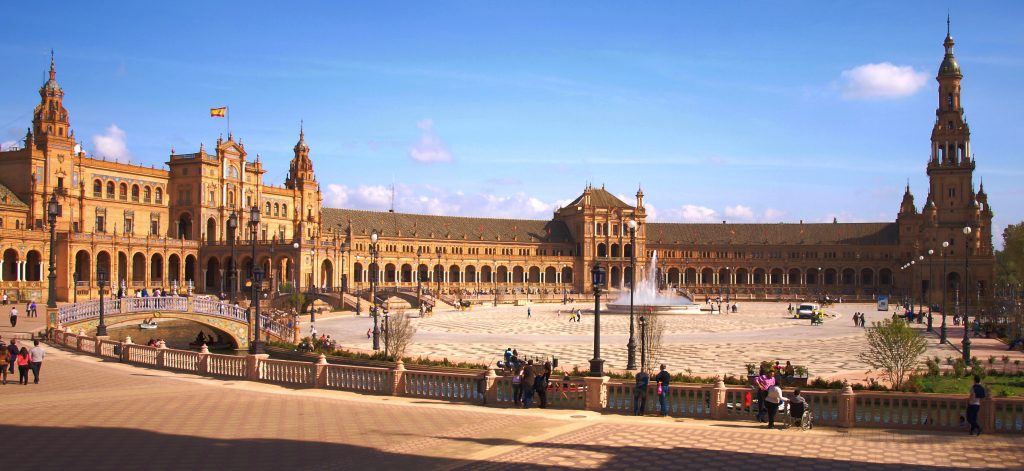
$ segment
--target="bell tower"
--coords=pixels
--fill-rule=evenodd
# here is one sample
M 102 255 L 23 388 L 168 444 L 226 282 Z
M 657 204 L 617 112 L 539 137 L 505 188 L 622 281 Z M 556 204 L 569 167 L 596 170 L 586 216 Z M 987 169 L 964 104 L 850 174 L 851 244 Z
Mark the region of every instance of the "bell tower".
M 306 238 L 312 239 L 319 236 L 321 227 L 321 209 L 322 197 L 315 176 L 312 162 L 309 155 L 311 150 L 304 140 L 304 126 L 300 123 L 300 137 L 293 150 L 294 154 L 285 183 L 285 187 L 293 191 L 296 223 L 296 234 L 300 234 Z
M 70 127 L 67 110 L 63 106 L 64 92 L 56 80 L 56 76 L 53 52 L 51 50 L 51 60 L 48 79 L 39 90 L 41 101 L 34 109 L 32 130 L 34 135 L 34 141 L 37 145 L 44 146 L 49 139 L 55 138 L 62 144 L 72 141 L 73 137 Z
M 975 198 L 972 180 L 975 163 L 971 153 L 969 125 L 966 121 L 961 99 L 961 87 L 962 73 L 953 51 L 954 41 L 949 32 L 949 21 L 947 18 L 947 35 L 944 41 L 945 55 L 940 65 L 936 79 L 938 83 L 938 106 L 936 110 L 936 118 L 931 137 L 932 150 L 927 170 L 930 179 L 929 199 L 934 202 L 938 210 L 939 223 L 950 223 L 969 220 L 973 213 Z

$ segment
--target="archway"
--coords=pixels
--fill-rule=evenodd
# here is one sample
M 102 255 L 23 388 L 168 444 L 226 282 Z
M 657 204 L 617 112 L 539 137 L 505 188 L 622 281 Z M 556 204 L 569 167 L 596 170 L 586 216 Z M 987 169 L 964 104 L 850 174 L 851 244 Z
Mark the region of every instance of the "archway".
M 493 269 L 489 266 L 486 265 L 480 268 L 480 277 L 482 282 L 487 283 L 494 283 L 493 276 Z
M 617 288 L 622 286 L 622 279 L 620 269 L 618 266 L 613 266 L 610 271 L 610 277 L 608 281 L 608 288 Z
M 623 256 L 626 257 L 632 257 L 633 252 L 633 248 L 631 243 L 625 243 L 623 247 Z
M 611 245 L 611 257 L 617 258 L 621 256 L 620 252 L 620 248 L 619 244 L 615 243 L 614 243 L 612 244 Z
M 207 237 L 207 241 L 209 244 L 213 244 L 217 242 L 217 231 L 218 225 L 216 219 L 212 218 L 208 218 L 206 232 Z
M 861 285 L 866 286 L 870 286 L 874 285 L 874 273 L 872 269 L 868 268 L 861 269 Z
M 573 283 L 573 269 L 570 267 L 564 267 L 562 270 L 562 283 Z
M 81 250 L 76 253 L 75 260 L 75 270 L 74 272 L 77 276 L 77 280 L 81 282 L 88 282 L 92 279 L 91 274 L 92 272 L 90 264 L 90 254 L 85 250 Z M 5 270 L 8 265 L 7 261 L 8 253 L 14 251 L 9 249 L 5 254 Z M 13 262 L 10 266 L 14 266 Z
M 766 271 L 761 268 L 756 268 L 753 273 L 753 284 L 758 285 L 762 285 L 766 283 Z
M 31 250 L 27 254 L 26 258 L 25 275 L 25 281 L 43 281 L 42 276 L 41 255 L 39 251 Z
M 179 218 L 178 224 L 177 237 L 178 239 L 193 240 L 192 231 L 192 218 L 191 214 L 187 213 L 182 213 Z
M 208 293 L 212 293 L 216 294 L 221 292 L 221 284 L 220 261 L 215 257 L 211 257 L 206 264 L 205 283 L 205 291 Z
M 723 285 L 727 285 L 732 284 L 730 270 L 727 268 L 721 268 L 718 272 L 718 284 Z M 670 272 L 670 280 L 671 278 L 671 270 Z
M 783 270 L 779 268 L 771 269 L 770 276 L 770 284 L 782 284 L 783 278 Z
M 128 257 L 126 253 L 119 251 L 117 255 L 117 264 L 118 269 L 116 277 L 110 278 L 118 282 L 121 287 L 127 286 L 128 266 Z
M 830 268 L 825 270 L 824 280 L 826 285 L 833 286 L 836 284 L 837 277 L 837 273 L 835 269 Z
M 133 287 L 141 288 L 145 284 L 146 268 L 146 258 L 144 254 L 140 253 L 135 253 L 132 258 L 132 277 Z
M 844 285 L 853 285 L 855 281 L 855 271 L 851 268 L 847 268 L 842 271 L 841 282 Z
M 669 283 L 674 286 L 678 286 L 681 283 L 680 278 L 680 270 L 677 268 L 669 268 L 668 273 L 669 279 Z
M 417 268 L 417 280 L 421 283 L 427 283 L 429 279 L 429 267 L 425 264 L 420 264 Z
M 509 273 L 508 268 L 504 266 L 499 266 L 497 269 L 497 283 L 507 283 L 509 278 L 508 279 Z
M 439 289 L 441 283 L 444 281 L 444 275 L 445 271 L 443 266 L 437 263 L 433 268 L 432 280 L 436 285 Z
M 400 281 L 403 283 L 410 283 L 412 280 L 412 273 L 413 273 L 411 265 L 407 264 L 403 264 L 400 269 Z
M 474 283 L 476 279 L 477 274 L 475 266 L 469 265 L 464 268 L 464 273 L 465 282 Z
M 545 269 L 544 280 L 545 284 L 555 284 L 557 281 L 557 270 L 553 267 L 548 267 Z
M 959 289 L 961 282 L 961 278 L 958 272 L 954 272 L 947 273 L 946 282 L 946 287 L 947 291 L 950 295 L 955 296 L 955 294 Z M 954 299 L 956 298 L 949 298 Z
M 513 269 L 513 283 L 524 283 L 524 271 L 523 267 L 519 266 L 515 266 Z
M 173 284 L 178 282 L 181 278 L 181 266 L 180 257 L 176 254 L 171 254 L 168 258 L 168 275 L 169 281 Z
M 364 278 L 363 274 L 364 270 L 362 263 L 357 262 L 353 264 L 353 278 L 354 282 L 359 283 L 364 282 Z
M 111 258 L 108 252 L 104 251 L 101 251 L 96 254 L 96 266 L 97 274 L 101 271 L 106 272 L 106 278 L 112 289 L 116 292 L 118 287 L 116 275 L 111 270 Z
M 384 274 L 382 282 L 387 283 L 396 283 L 397 272 L 396 267 L 393 263 L 387 263 L 384 268 Z
M 17 280 L 18 268 L 18 252 L 12 248 L 4 250 L 3 257 L 3 266 L 2 279 L 5 281 L 13 281 Z
M 622 281 L 621 285 L 618 287 L 623 288 L 627 287 L 631 285 L 634 279 L 633 270 L 631 266 L 623 267 L 623 272 Z
M 820 277 L 819 269 L 815 268 L 809 268 L 806 273 L 806 278 L 805 282 L 809 285 L 815 285 L 820 283 L 819 275 Z
M 161 254 L 157 253 L 152 255 L 150 266 L 150 281 L 153 286 L 163 286 L 163 258 Z
M 184 274 L 186 283 L 190 282 L 194 285 L 196 274 L 196 258 L 192 255 L 188 255 L 185 259 L 185 270 Z
M 323 288 L 333 288 L 333 263 L 329 259 L 322 261 L 320 269 L 320 275 L 319 286 Z
M 597 257 L 607 257 L 607 251 L 606 246 L 604 243 L 600 243 L 597 247 Z
M 888 286 L 892 284 L 892 273 L 890 269 L 884 268 L 879 271 L 879 283 L 884 286 Z
M 701 270 L 701 284 L 708 285 L 713 283 L 714 275 L 714 271 L 710 268 L 705 268 Z
M 684 272 L 684 284 L 691 285 L 696 284 L 697 274 L 697 270 L 694 268 L 687 268 Z
M 736 274 L 736 284 L 741 285 L 748 285 L 749 271 L 745 268 L 738 268 Z
M 528 275 L 528 283 L 540 283 L 540 271 L 539 267 L 533 266 L 529 268 Z

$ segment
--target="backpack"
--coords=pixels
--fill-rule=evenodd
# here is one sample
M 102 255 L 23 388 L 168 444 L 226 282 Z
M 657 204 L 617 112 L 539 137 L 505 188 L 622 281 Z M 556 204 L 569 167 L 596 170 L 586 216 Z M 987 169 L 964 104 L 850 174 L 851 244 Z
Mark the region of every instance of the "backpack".
M 986 397 L 986 392 L 984 387 L 979 384 L 975 384 L 973 387 L 973 391 L 976 398 L 978 399 L 982 399 Z

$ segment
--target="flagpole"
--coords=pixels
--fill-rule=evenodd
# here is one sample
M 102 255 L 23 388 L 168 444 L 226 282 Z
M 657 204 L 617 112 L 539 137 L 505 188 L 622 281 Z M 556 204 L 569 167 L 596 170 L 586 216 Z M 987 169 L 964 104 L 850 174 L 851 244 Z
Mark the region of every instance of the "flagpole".
M 230 124 L 230 115 L 229 106 L 225 106 L 225 114 L 227 126 L 227 131 L 229 135 L 229 139 L 231 137 Z

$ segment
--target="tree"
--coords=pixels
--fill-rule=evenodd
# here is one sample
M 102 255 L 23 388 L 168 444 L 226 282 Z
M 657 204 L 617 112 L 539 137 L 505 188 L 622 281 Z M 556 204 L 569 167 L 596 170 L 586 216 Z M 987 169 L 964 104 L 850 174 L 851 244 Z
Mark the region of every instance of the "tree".
M 390 357 L 396 359 L 402 359 L 416 332 L 416 326 L 412 324 L 404 309 L 396 311 L 397 313 L 386 318 L 386 326 L 387 332 L 385 336 L 386 348 Z
M 921 337 L 901 319 L 894 320 L 884 319 L 880 322 L 873 322 L 871 327 L 866 330 L 868 345 L 867 351 L 862 352 L 858 357 L 873 369 L 882 370 L 894 389 L 900 389 L 908 375 L 918 368 L 920 356 L 924 354 L 927 347 L 926 340 Z
M 295 309 L 297 313 L 302 314 L 298 311 L 303 307 L 306 299 L 304 294 L 300 292 L 296 291 L 288 295 L 287 299 L 289 304 Z
M 997 264 L 997 276 L 998 282 L 1005 283 L 1016 284 L 1024 282 L 1024 222 L 1017 224 L 1012 224 L 1006 227 L 1003 232 L 1003 250 L 996 252 L 995 256 Z

